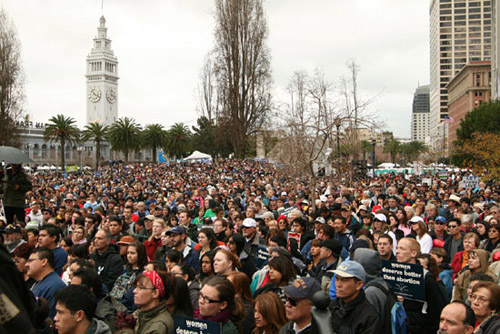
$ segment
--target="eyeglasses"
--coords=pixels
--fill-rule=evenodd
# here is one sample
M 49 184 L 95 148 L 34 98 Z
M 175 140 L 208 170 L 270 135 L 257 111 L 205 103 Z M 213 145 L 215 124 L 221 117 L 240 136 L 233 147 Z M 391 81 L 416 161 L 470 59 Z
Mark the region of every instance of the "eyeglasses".
M 222 301 L 220 300 L 216 300 L 210 299 L 206 296 L 204 295 L 200 292 L 199 291 L 198 298 L 199 296 L 199 301 L 204 301 L 202 302 L 210 304 L 213 303 L 219 303 Z
M 435 224 L 440 225 L 446 225 L 446 222 L 439 221 L 435 221 Z
M 448 225 L 448 228 L 454 228 L 458 227 L 458 225 Z
M 300 300 L 298 300 L 294 299 L 289 296 L 285 296 L 287 302 L 288 301 L 292 307 L 296 307 L 299 301 L 300 303 Z
M 488 299 L 482 296 L 479 296 L 475 294 L 472 294 L 470 298 L 471 302 L 473 302 L 477 300 L 477 301 L 481 303 L 485 303 L 488 302 Z
M 412 222 L 408 222 L 412 225 L 418 224 L 419 223 L 414 221 Z
M 487 232 L 490 233 L 497 233 L 498 231 L 499 230 L 491 229 Z

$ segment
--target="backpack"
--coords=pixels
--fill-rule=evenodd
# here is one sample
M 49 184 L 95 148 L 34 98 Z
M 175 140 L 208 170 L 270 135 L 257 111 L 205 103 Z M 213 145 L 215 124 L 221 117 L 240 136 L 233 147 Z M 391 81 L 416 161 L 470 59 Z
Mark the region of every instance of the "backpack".
M 381 284 L 377 282 L 372 282 L 374 283 L 368 284 L 366 288 L 371 287 L 375 287 L 382 291 L 386 297 L 385 309 L 384 310 L 385 318 L 381 319 L 381 323 L 382 333 L 402 334 L 406 334 L 408 329 L 408 317 L 402 303 L 398 301 L 396 296 L 392 290 L 388 289 Z
M 427 275 L 431 275 L 436 280 L 436 284 L 437 286 L 439 299 L 441 307 L 440 306 L 441 309 L 445 307 L 450 302 L 446 288 L 444 284 L 439 277 L 437 278 L 426 269 L 424 269 L 424 276 L 426 279 Z

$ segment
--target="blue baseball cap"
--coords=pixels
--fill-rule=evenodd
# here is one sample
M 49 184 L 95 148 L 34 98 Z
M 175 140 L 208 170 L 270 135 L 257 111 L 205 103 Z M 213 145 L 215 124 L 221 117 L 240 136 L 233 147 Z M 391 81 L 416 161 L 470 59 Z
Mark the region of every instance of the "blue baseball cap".
M 353 261 L 343 261 L 337 268 L 337 269 L 333 271 L 334 273 L 343 278 L 356 278 L 364 282 L 365 282 L 366 278 L 366 273 L 362 265 L 357 262 Z

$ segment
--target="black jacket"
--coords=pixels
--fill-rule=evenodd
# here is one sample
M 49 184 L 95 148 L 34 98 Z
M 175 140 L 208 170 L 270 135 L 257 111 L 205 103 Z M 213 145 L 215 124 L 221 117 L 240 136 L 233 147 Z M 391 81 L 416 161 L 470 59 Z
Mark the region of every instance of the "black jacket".
M 451 235 L 449 235 L 447 239 L 445 241 L 444 247 L 443 247 L 446 251 L 451 260 L 454 258 L 451 255 L 451 251 L 453 236 Z M 457 249 L 457 252 L 462 251 L 464 250 L 463 245 L 463 241 L 464 233 L 460 231 L 461 235 L 460 243 Z
M 103 254 L 99 254 L 97 250 L 93 253 L 92 252 L 91 258 L 94 260 L 97 271 L 101 279 L 108 289 L 110 291 L 111 291 L 116 280 L 123 271 L 123 263 L 120 255 L 119 254 L 118 246 L 110 244 L 107 250 Z
M 329 307 L 332 314 L 332 327 L 335 334 L 379 334 L 381 331 L 380 324 L 380 320 L 378 315 L 371 304 L 367 300 L 363 290 L 361 290 L 358 296 L 353 300 L 347 303 L 344 302 L 342 298 L 337 298 L 332 301 Z

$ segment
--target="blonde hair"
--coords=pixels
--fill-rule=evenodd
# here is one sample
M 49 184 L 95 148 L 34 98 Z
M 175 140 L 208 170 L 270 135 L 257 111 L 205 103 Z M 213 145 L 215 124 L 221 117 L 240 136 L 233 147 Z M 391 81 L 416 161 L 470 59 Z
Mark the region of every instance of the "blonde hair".
M 167 229 L 167 225 L 163 219 L 159 218 L 155 218 L 153 221 L 152 225 L 154 225 L 156 223 L 160 224 L 162 227 L 162 233 L 161 231 L 160 235 Z M 148 239 L 148 241 L 151 241 L 154 237 L 154 235 L 152 233 L 151 235 Z

